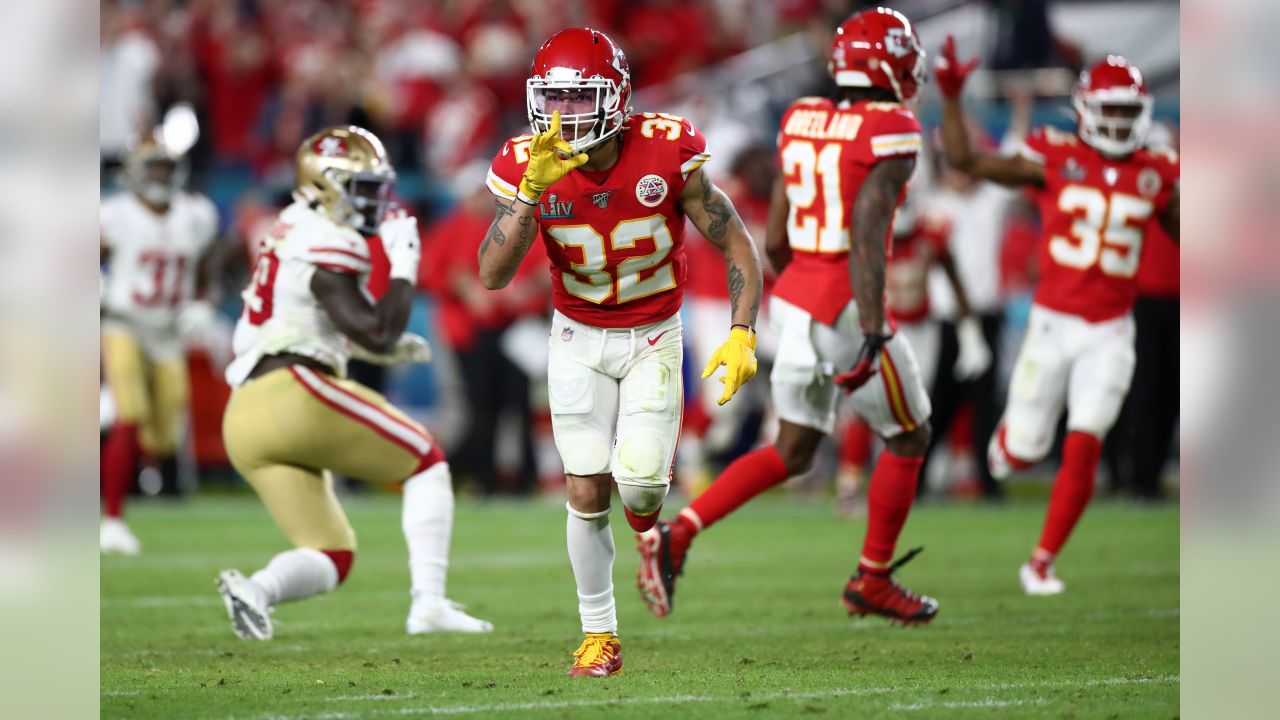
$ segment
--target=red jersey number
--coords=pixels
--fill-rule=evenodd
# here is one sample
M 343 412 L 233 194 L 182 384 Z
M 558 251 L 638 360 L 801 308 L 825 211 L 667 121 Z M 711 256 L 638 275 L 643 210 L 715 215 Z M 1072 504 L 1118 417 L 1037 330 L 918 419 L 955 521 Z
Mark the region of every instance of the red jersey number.
M 604 237 L 589 225 L 555 226 L 545 230 L 566 252 L 576 248 L 583 259 L 579 262 L 570 260 L 572 271 L 562 273 L 563 286 L 569 294 L 598 305 L 615 296 L 617 304 L 633 301 L 674 288 L 676 284 L 671 262 L 667 259 L 673 244 L 673 238 L 662 214 L 623 221 L 615 226 L 608 239 L 608 249 Z M 616 251 L 634 248 L 639 240 L 652 237 L 655 248 L 651 254 L 626 258 L 617 264 L 612 275 L 607 268 L 607 249 Z
M 272 317 L 274 309 L 274 287 L 280 263 L 279 259 L 275 251 L 275 243 L 283 239 L 292 226 L 278 221 L 273 227 L 269 235 L 261 242 L 253 274 L 244 295 L 246 317 L 252 325 L 261 325 Z
M 163 251 L 147 251 L 139 254 L 139 264 L 145 268 L 149 268 L 150 272 L 143 272 L 146 278 L 145 287 L 135 286 L 131 298 L 140 306 L 152 306 L 164 304 L 173 307 L 181 302 L 184 289 L 187 259 L 185 255 L 167 253 Z
M 1063 266 L 1080 270 L 1086 270 L 1096 264 L 1105 275 L 1123 278 L 1133 278 L 1138 271 L 1145 225 L 1152 215 L 1155 205 L 1149 200 L 1119 192 L 1107 195 L 1097 188 L 1078 185 L 1066 185 L 1059 194 L 1058 209 L 1073 218 L 1068 236 L 1054 235 L 1049 238 L 1049 252 L 1054 261 Z

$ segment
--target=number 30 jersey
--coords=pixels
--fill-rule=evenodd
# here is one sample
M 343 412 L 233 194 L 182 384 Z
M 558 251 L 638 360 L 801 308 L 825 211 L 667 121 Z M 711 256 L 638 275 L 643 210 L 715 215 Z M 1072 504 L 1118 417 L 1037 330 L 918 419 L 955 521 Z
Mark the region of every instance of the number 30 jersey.
M 350 341 L 333 323 L 311 291 L 310 282 L 317 268 L 356 275 L 362 288 L 366 286 L 371 268 L 369 242 L 355 230 L 335 223 L 302 202 L 295 202 L 282 211 L 270 232 L 259 241 L 256 264 L 249 282 L 242 294 L 244 305 L 233 336 L 235 358 L 226 370 L 226 379 L 233 387 L 242 385 L 262 357 L 273 354 L 290 353 L 315 358 L 343 376 L 350 353 Z
M 827 98 L 809 97 L 794 101 L 783 116 L 778 137 L 778 155 L 785 182 L 789 210 L 786 235 L 793 254 L 774 287 L 774 295 L 806 311 L 818 322 L 831 326 L 853 297 L 848 270 L 853 205 L 861 186 L 873 166 L 884 159 L 915 156 L 921 148 L 920 126 L 914 115 L 900 104 L 879 102 L 839 103 Z
M 705 137 L 687 119 L 659 113 L 633 114 L 621 133 L 620 155 L 614 166 L 602 172 L 573 171 L 547 189 L 534 213 L 552 266 L 554 308 L 575 321 L 601 328 L 626 328 L 659 322 L 677 313 L 681 305 L 686 271 L 684 243 L 685 216 L 677 200 L 689 176 L 708 160 Z M 527 164 L 530 135 L 509 139 L 494 158 L 486 180 L 489 191 L 502 200 L 514 199 Z
M 1037 192 L 1044 231 L 1038 259 L 1040 278 L 1034 297 L 1037 304 L 1096 323 L 1129 313 L 1136 298 L 1136 279 L 1148 226 L 1164 211 L 1179 181 L 1179 160 L 1172 150 L 1141 149 L 1126 158 L 1114 159 L 1105 157 L 1074 135 L 1049 127 L 1039 127 L 1030 132 L 1019 154 L 1044 166 L 1045 183 Z

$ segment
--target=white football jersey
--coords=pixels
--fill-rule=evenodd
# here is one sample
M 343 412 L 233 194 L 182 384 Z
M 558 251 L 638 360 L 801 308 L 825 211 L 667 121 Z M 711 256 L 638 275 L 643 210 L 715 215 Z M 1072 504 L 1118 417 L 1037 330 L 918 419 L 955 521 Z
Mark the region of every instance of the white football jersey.
M 218 216 L 214 205 L 202 195 L 175 192 L 167 212 L 160 214 L 153 212 L 132 193 L 120 193 L 104 199 L 100 207 L 100 233 L 102 242 L 109 252 L 102 302 L 105 324 L 122 324 L 134 332 L 155 340 L 176 339 L 176 318 L 184 304 L 194 299 L 199 260 L 217 236 Z
M 228 367 L 225 379 L 234 387 L 243 383 L 262 357 L 273 354 L 290 353 L 314 358 L 344 376 L 350 353 L 350 341 L 333 323 L 310 289 L 311 278 L 317 268 L 357 275 L 362 289 L 366 285 L 371 267 L 368 241 L 352 228 L 335 223 L 303 202 L 295 202 L 282 211 L 270 232 L 259 241 L 257 263 L 249 283 L 243 292 L 244 308 L 236 326 L 233 340 L 235 359 Z

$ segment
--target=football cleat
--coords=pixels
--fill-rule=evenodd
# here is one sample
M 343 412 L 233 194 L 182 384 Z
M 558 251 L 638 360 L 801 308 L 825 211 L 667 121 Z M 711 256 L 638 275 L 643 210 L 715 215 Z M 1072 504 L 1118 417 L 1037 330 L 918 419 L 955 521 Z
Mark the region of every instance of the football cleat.
M 606 677 L 623 673 L 620 640 L 615 633 L 587 633 L 583 642 L 574 653 L 574 661 L 566 675 L 577 677 Z
M 675 522 L 659 521 L 653 528 L 637 535 L 637 549 L 642 557 L 637 574 L 637 584 L 647 608 L 657 617 L 665 617 L 673 611 L 676 577 L 682 573 L 683 562 L 689 546 L 688 539 Z
M 472 617 L 463 611 L 463 606 L 445 598 L 442 602 L 414 602 L 406 622 L 406 631 L 412 635 L 446 632 L 463 633 L 492 633 L 493 625 L 487 621 Z
M 252 640 L 271 640 L 273 632 L 269 606 L 261 589 L 239 571 L 234 569 L 221 571 L 217 580 L 217 586 L 227 611 L 233 632 L 241 639 Z
M 104 517 L 101 521 L 100 528 L 100 553 L 107 554 L 138 555 L 141 550 L 141 543 L 121 519 L 117 518 Z
M 930 622 L 937 614 L 938 602 L 931 597 L 918 595 L 897 584 L 891 577 L 892 573 L 920 552 L 923 548 L 916 548 L 890 565 L 885 573 L 868 573 L 860 572 L 851 577 L 842 592 L 842 602 L 850 616 L 880 615 L 900 624 L 918 624 Z
M 1027 562 L 1020 567 L 1019 576 L 1024 592 L 1030 596 L 1044 596 L 1060 594 L 1065 590 L 1065 584 L 1055 576 L 1052 564 L 1044 565 L 1042 570 L 1037 568 L 1033 563 Z

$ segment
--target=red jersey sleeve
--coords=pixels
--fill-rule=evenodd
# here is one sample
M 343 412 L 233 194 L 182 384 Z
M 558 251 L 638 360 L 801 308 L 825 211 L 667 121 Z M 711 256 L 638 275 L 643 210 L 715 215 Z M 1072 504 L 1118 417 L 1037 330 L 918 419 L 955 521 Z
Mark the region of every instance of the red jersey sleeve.
M 875 103 L 868 105 L 867 123 L 868 127 L 867 135 L 872 161 L 892 157 L 915 156 L 922 150 L 921 128 L 918 121 L 911 111 L 897 104 L 883 104 Z
M 507 140 L 494 158 L 486 178 L 486 184 L 490 192 L 499 197 L 507 199 L 514 199 L 529 158 L 529 146 L 532 135 L 523 135 Z
M 681 134 L 678 140 L 678 159 L 680 163 L 681 176 L 685 181 L 694 172 L 704 165 L 710 158 L 710 154 L 707 150 L 706 137 L 687 119 L 682 118 L 680 122 Z
M 1062 155 L 1063 151 L 1079 144 L 1079 139 L 1072 133 L 1049 126 L 1038 126 L 1030 131 L 1019 148 L 1018 154 L 1040 165 L 1051 165 L 1058 156 Z

